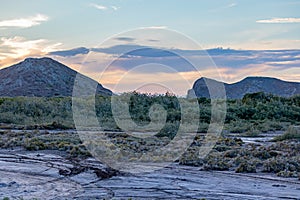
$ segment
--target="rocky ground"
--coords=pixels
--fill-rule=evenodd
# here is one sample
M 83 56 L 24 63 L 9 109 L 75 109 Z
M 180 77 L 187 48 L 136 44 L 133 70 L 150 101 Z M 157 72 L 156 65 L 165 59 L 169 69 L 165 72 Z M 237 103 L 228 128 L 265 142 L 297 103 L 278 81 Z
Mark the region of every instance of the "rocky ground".
M 118 172 L 97 161 L 86 152 L 75 132 L 71 131 L 22 131 L 2 130 L 1 134 L 0 165 L 0 199 L 140 199 L 300 199 L 300 182 L 297 176 L 299 169 L 299 144 L 296 140 L 272 142 L 259 139 L 248 140 L 246 144 L 241 139 L 226 138 L 220 139 L 210 155 L 205 160 L 196 160 L 193 153 L 201 143 L 201 134 L 197 138 L 187 152 L 182 158 L 165 168 L 149 173 L 134 174 Z M 111 138 L 121 147 L 135 151 L 144 148 L 143 144 L 152 149 L 154 140 L 149 142 L 139 141 L 132 141 L 131 136 L 122 139 L 121 135 Z M 168 141 L 164 139 L 161 143 L 161 146 Z M 132 146 L 130 142 L 135 142 L 134 149 Z
M 82 161 L 78 163 L 73 163 L 66 159 L 57 152 L 38 151 L 33 153 L 25 151 L 15 150 L 2 150 L 0 154 L 0 196 L 3 198 L 7 197 L 10 199 L 202 199 L 200 198 L 212 199 L 296 199 L 300 198 L 300 182 L 293 179 L 285 179 L 263 174 L 236 174 L 231 172 L 209 171 L 199 171 L 199 168 L 194 167 L 182 166 L 175 163 L 170 166 L 155 172 L 143 174 L 119 174 L 91 158 Z

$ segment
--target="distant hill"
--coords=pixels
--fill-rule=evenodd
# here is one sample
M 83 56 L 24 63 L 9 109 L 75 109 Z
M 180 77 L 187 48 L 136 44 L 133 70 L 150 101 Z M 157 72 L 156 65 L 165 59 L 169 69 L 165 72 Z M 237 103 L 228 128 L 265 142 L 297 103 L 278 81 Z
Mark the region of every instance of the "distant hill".
M 46 58 L 28 58 L 21 62 L 12 66 L 0 70 L 0 96 L 7 96 L 9 97 L 24 96 L 51 97 L 56 96 L 72 96 L 73 87 L 75 78 L 78 73 L 66 66 L 50 58 L 44 57 Z M 112 95 L 111 91 L 105 88 L 100 84 L 93 80 L 81 74 L 79 74 L 82 80 L 86 81 L 86 83 L 94 85 L 97 84 L 97 89 L 96 93 L 104 95 Z
M 288 97 L 298 94 L 300 94 L 300 83 L 296 82 L 289 82 L 281 80 L 276 78 L 266 77 L 248 77 L 240 81 L 232 84 L 223 83 L 225 88 L 226 94 L 227 99 L 242 99 L 245 94 L 250 93 L 263 92 L 268 94 L 272 94 L 277 96 Z M 210 97 L 206 83 L 208 82 L 216 85 L 222 83 L 218 81 L 204 77 L 197 80 L 194 84 L 192 90 L 188 90 L 188 97 L 191 98 L 195 97 L 195 95 L 198 97 L 204 97 L 208 98 Z

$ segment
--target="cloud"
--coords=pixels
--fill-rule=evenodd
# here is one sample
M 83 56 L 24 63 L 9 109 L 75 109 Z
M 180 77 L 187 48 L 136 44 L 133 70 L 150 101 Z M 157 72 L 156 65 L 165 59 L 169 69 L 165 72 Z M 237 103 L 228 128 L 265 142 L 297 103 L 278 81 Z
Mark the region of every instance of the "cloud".
M 300 18 L 271 18 L 273 19 L 268 19 L 258 20 L 255 22 L 260 23 L 300 23 Z
M 35 50 L 39 50 L 39 48 L 40 44 L 45 42 L 47 40 L 42 39 L 34 40 L 26 40 L 25 38 L 16 36 L 16 37 L 7 38 L 3 37 L 1 38 L 2 44 L 1 42 L 1 46 L 6 46 L 9 50 L 10 48 L 11 54 L 9 54 L 13 57 L 19 57 L 28 54 L 30 51 Z
M 107 10 L 108 8 L 108 7 L 101 5 L 92 3 L 89 5 L 99 10 Z
M 114 38 L 115 40 L 122 41 L 131 42 L 135 41 L 135 38 L 129 37 L 118 37 Z
M 5 20 L 0 21 L 0 27 L 13 27 L 24 28 L 28 28 L 34 26 L 39 25 L 44 21 L 48 21 L 48 16 L 40 14 L 38 14 L 36 15 L 31 17 L 15 19 Z
M 111 6 L 111 8 L 115 11 L 116 11 L 121 8 L 116 6 Z
M 179 58 L 172 56 L 165 57 L 162 53 L 162 57 L 142 56 L 121 57 L 116 60 L 116 57 L 108 53 L 92 52 L 79 70 L 85 74 L 99 81 L 105 86 L 117 92 L 131 91 L 137 88 L 137 85 L 142 85 L 148 82 L 158 82 L 164 85 L 176 88 L 175 94 L 184 95 L 191 86 L 187 87 L 183 80 L 188 81 L 190 85 L 199 78 L 203 76 L 220 80 L 219 72 L 223 81 L 230 83 L 238 81 L 248 76 L 270 76 L 279 78 L 286 80 L 300 81 L 299 69 L 300 57 L 300 50 L 244 50 L 220 49 L 211 49 L 207 51 L 218 67 L 218 72 L 214 66 L 201 62 L 203 59 L 196 57 L 201 64 L 201 69 L 198 71 L 193 68 L 188 66 L 188 63 L 182 62 Z M 65 59 L 64 62 L 68 63 L 77 62 L 86 56 L 81 54 L 74 57 L 57 57 L 60 59 Z M 198 50 L 175 50 L 188 57 L 195 57 L 199 55 Z M 164 66 L 168 66 L 176 71 L 173 73 L 163 67 Z M 114 55 L 114 48 L 108 49 L 108 51 Z M 146 66 L 138 70 L 133 70 L 134 68 Z M 155 67 L 155 64 L 161 65 L 162 67 Z M 130 71 L 130 74 L 123 76 Z M 158 91 L 157 88 L 152 91 Z M 131 52 L 135 54 L 139 52 Z M 124 77 L 123 81 L 119 81 Z M 116 84 L 119 87 L 115 88 Z M 104 51 L 106 49 L 99 49 Z M 118 46 L 117 50 L 121 47 Z M 121 46 L 124 48 L 127 46 Z
M 154 39 L 148 39 L 149 42 L 160 42 L 160 40 Z
M 160 49 L 147 46 L 132 45 L 128 44 L 129 45 L 119 45 L 103 48 L 91 48 L 89 57 L 94 54 L 95 56 L 95 69 L 99 68 L 98 62 L 100 57 L 101 63 L 103 60 L 103 56 L 105 55 L 111 60 L 108 64 L 112 62 L 112 65 L 123 70 L 130 70 L 135 66 L 140 66 L 149 63 L 157 63 L 163 65 L 170 66 L 178 72 L 187 72 L 194 71 L 196 69 L 179 56 L 183 56 L 191 59 L 196 63 L 201 63 L 202 69 L 211 68 L 211 63 L 207 61 L 207 55 L 204 50 L 193 50 L 171 49 Z M 207 49 L 206 51 L 213 60 L 216 65 L 220 68 L 228 69 L 231 72 L 229 74 L 238 69 L 247 68 L 251 69 L 254 66 L 269 66 L 274 69 L 289 68 L 299 66 L 300 58 L 300 50 L 295 49 L 287 50 L 240 50 L 218 48 L 214 49 Z M 73 49 L 69 51 L 64 51 L 65 54 L 73 53 Z M 148 69 L 151 71 L 146 71 L 143 73 L 153 73 L 153 69 Z M 77 54 L 76 56 L 85 56 L 82 52 L 81 55 Z M 60 57 L 68 57 L 66 56 L 60 55 Z M 162 68 L 162 72 L 164 72 Z
M 159 63 L 172 66 L 179 71 L 190 71 L 192 68 L 180 59 L 180 56 L 190 57 L 194 59 L 198 62 L 203 61 L 203 58 L 207 55 L 206 52 L 211 56 L 215 63 L 219 66 L 233 68 L 238 68 L 252 64 L 259 64 L 264 63 L 275 66 L 286 64 L 285 67 L 295 66 L 295 62 L 300 60 L 300 50 L 296 49 L 268 50 L 241 50 L 217 48 L 204 50 L 194 50 L 172 49 L 165 49 L 148 46 L 135 45 L 131 44 L 125 44 L 121 45 L 117 45 L 104 48 L 92 48 L 88 49 L 84 48 L 79 48 L 50 53 L 50 55 L 57 55 L 61 57 L 66 57 L 75 56 L 80 54 L 84 55 L 90 52 L 95 54 L 100 53 L 112 56 L 115 60 L 115 64 L 125 69 L 129 69 L 133 66 L 139 65 L 150 62 Z M 116 58 L 120 56 L 117 60 Z
M 149 27 L 145 27 L 143 28 L 154 29 L 166 29 L 169 27 L 165 26 L 151 26 Z
M 58 45 L 59 46 L 63 44 L 59 43 L 52 43 L 49 41 L 45 39 L 27 40 L 27 39 L 23 37 L 22 37 L 17 36 L 8 38 L 4 37 L 0 38 L 0 66 L 3 67 L 13 64 L 13 62 L 18 61 L 27 57 L 34 56 L 43 56 L 47 54 L 49 52 L 57 50 Z
M 52 55 L 64 57 L 68 57 L 75 56 L 81 54 L 88 54 L 90 50 L 88 48 L 82 47 L 78 47 L 80 48 L 76 48 L 68 50 L 63 50 L 50 52 L 48 51 L 50 56 L 51 55 Z
M 110 10 L 108 9 L 115 11 L 119 10 L 120 8 L 121 7 L 113 6 L 108 6 L 110 7 L 106 6 L 93 3 L 92 3 L 89 5 L 99 10 L 105 11 L 106 10 Z
M 51 56 L 86 75 L 99 81 L 105 86 L 113 89 L 124 74 L 139 66 L 148 66 L 128 75 L 122 84 L 122 88 L 119 88 L 113 92 L 121 92 L 128 91 L 137 85 L 154 80 L 158 80 L 165 85 L 170 85 L 176 88 L 175 94 L 184 95 L 189 88 L 179 80 L 186 80 L 191 84 L 197 79 L 203 76 L 216 79 L 220 78 L 218 74 L 220 73 L 222 78 L 226 82 L 235 82 L 249 76 L 270 76 L 280 78 L 287 80 L 300 81 L 299 69 L 300 59 L 300 49 L 266 50 L 239 50 L 218 48 L 206 50 L 218 68 L 218 73 L 212 62 L 205 62 L 206 58 L 202 50 L 168 49 L 163 49 L 159 50 L 149 46 L 134 45 L 130 44 L 124 45 L 119 45 L 102 48 L 79 48 L 61 51 L 57 51 L 58 44 L 52 44 L 48 41 L 44 39 L 32 40 L 27 40 L 21 37 L 14 37 L 10 38 L 0 38 L 0 66 L 7 66 L 4 61 L 14 63 L 29 56 Z M 196 63 L 201 63 L 201 70 L 195 70 L 195 68 L 176 55 L 177 54 L 193 60 Z M 163 66 L 170 66 L 175 72 L 173 73 L 164 68 Z M 52 48 L 56 48 L 56 52 L 52 53 L 48 52 Z M 100 80 L 98 75 L 105 71 Z M 118 56 L 127 52 L 127 56 Z M 176 53 L 173 55 L 167 52 L 168 51 Z M 155 64 L 161 65 L 155 68 Z M 90 55 L 86 56 L 87 52 Z

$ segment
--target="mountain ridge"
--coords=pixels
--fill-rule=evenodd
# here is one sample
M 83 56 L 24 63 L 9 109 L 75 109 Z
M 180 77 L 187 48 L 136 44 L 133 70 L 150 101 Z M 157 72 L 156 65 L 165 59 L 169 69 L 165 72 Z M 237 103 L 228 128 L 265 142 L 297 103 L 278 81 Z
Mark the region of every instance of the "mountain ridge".
M 78 76 L 83 80 L 87 82 L 92 85 L 96 85 L 96 94 L 107 95 L 112 95 L 111 91 L 105 88 L 99 83 L 92 79 L 77 72 L 65 65 L 51 58 L 47 57 L 43 57 L 41 58 L 27 58 L 23 61 L 13 65 L 0 70 L 0 96 L 14 97 L 19 96 L 53 97 L 54 96 L 72 96 L 73 87 L 76 76 Z
M 263 92 L 265 93 L 283 97 L 289 97 L 295 95 L 300 94 L 300 83 L 298 82 L 284 81 L 280 79 L 273 77 L 253 76 L 249 76 L 237 82 L 231 84 L 204 77 L 202 77 L 194 82 L 192 89 L 188 91 L 187 98 L 201 97 L 210 98 L 209 92 L 207 86 L 207 82 L 212 83 L 221 87 L 223 85 L 226 92 L 226 98 L 231 99 L 241 99 L 245 94 L 252 93 Z

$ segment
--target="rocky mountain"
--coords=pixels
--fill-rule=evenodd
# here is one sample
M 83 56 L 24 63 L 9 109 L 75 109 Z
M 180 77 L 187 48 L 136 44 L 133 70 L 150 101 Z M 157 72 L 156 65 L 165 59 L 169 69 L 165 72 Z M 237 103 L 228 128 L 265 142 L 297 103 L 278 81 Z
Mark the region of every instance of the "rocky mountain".
M 214 87 L 223 84 L 226 92 L 226 97 L 229 99 L 242 99 L 245 94 L 250 93 L 263 92 L 268 94 L 272 94 L 277 96 L 288 97 L 298 94 L 300 94 L 300 83 L 296 82 L 289 82 L 281 80 L 276 78 L 266 77 L 248 77 L 238 82 L 230 84 L 224 83 L 211 79 L 203 77 L 197 80 L 194 84 L 192 89 L 188 91 L 188 97 L 191 98 L 195 97 L 195 94 L 198 97 L 203 97 L 210 98 L 209 92 L 207 87 L 207 83 L 213 85 Z
M 0 70 L 0 96 L 6 96 L 10 97 L 23 96 L 51 97 L 56 96 L 72 96 L 73 87 L 76 75 L 78 75 L 83 83 L 82 87 L 95 86 L 97 94 L 108 95 L 112 95 L 111 91 L 105 88 L 97 82 L 81 74 L 80 74 L 66 66 L 50 58 L 45 57 L 43 58 L 28 58 L 21 62 L 12 66 Z

